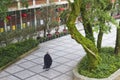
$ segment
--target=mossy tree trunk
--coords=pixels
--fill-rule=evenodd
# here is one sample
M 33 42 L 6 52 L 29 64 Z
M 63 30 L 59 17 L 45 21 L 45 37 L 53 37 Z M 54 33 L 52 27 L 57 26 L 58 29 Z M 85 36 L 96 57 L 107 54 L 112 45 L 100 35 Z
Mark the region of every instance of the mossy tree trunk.
M 102 29 L 101 28 L 103 27 L 100 27 L 98 35 L 97 44 L 97 48 L 100 53 L 102 41 L 103 35 Z
M 96 47 L 92 41 L 86 38 L 80 33 L 79 32 L 76 27 L 75 25 L 75 21 L 78 16 L 80 12 L 81 2 L 83 0 L 74 0 L 74 3 L 70 4 L 71 8 L 71 11 L 69 17 L 68 16 L 67 26 L 72 38 L 76 40 L 78 43 L 82 45 L 85 50 L 87 54 L 88 60 L 88 67 L 90 70 L 93 69 L 99 64 L 100 58 L 98 54 L 98 51 Z
M 114 53 L 118 55 L 120 55 L 120 28 L 117 28 L 116 41 L 116 43 Z M 120 23 L 119 21 L 119 25 L 120 27 Z
M 83 23 L 84 28 L 85 32 L 86 38 L 90 39 L 94 44 L 95 42 L 93 34 L 92 25 L 91 27 L 90 23 L 84 23 L 86 24 Z M 85 22 L 84 19 L 83 22 Z
M 81 14 L 84 28 L 85 32 L 86 39 L 87 38 L 91 40 L 91 41 L 95 43 L 95 42 L 93 34 L 92 26 L 89 21 L 88 18 L 90 17 L 85 17 L 87 13 L 86 8 L 85 10 L 86 7 L 84 5 L 84 8 L 81 8 Z M 87 18 L 87 19 L 86 20 L 86 18 Z
M 103 35 L 105 33 L 103 33 L 105 25 L 105 18 L 104 17 L 100 17 L 99 19 L 100 23 L 99 27 L 99 31 L 97 39 L 97 46 L 98 52 L 100 52 L 102 43 Z

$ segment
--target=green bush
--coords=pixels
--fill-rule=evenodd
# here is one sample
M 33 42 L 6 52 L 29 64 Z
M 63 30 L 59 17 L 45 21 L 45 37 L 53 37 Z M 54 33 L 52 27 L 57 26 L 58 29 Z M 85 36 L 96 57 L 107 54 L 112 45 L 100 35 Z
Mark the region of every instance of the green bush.
M 1 67 L 7 64 L 12 61 L 13 61 L 20 56 L 26 52 L 37 46 L 39 43 L 38 41 L 31 39 L 27 40 L 24 40 L 26 41 L 16 43 L 10 44 L 5 47 L 0 47 L 0 59 L 1 63 L 0 61 L 0 67 Z
M 99 53 L 101 58 L 102 58 L 102 60 L 100 64 L 98 65 L 96 69 L 90 71 L 87 67 L 88 62 L 87 61 L 87 56 L 84 57 L 81 61 L 78 66 L 78 72 L 82 75 L 87 76 L 93 78 L 105 78 L 109 76 L 114 72 L 120 68 L 120 56 L 115 55 L 114 53 L 113 55 L 114 49 L 110 47 L 104 47 L 106 48 L 102 48 L 101 52 Z

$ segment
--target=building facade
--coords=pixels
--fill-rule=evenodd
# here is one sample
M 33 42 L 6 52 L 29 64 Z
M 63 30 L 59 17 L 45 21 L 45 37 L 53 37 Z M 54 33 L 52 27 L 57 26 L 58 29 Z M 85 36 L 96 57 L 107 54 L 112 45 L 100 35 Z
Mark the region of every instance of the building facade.
M 67 6 L 68 3 L 67 0 L 28 0 L 28 7 L 23 7 L 21 2 L 20 0 L 16 0 L 9 8 L 7 13 L 6 20 L 1 18 L 0 19 L 0 32 L 10 31 L 13 30 L 25 28 L 27 26 L 39 27 L 44 24 L 44 21 L 42 20 L 40 14 L 41 16 L 41 9 L 45 7 L 45 6 L 49 6 L 48 7 L 52 5 L 50 4 L 55 4 L 57 6 L 55 10 L 56 10 L 56 13 L 54 14 L 58 14 L 58 8 L 62 10 L 63 8 L 67 8 L 68 4 Z

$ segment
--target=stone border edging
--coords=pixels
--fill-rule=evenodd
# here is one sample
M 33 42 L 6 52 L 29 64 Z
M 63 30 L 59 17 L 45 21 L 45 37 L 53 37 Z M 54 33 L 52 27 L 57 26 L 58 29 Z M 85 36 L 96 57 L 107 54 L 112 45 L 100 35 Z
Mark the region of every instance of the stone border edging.
M 78 73 L 78 69 L 77 64 L 76 66 L 73 70 L 73 80 L 120 80 L 120 69 L 119 69 L 108 77 L 109 78 L 103 78 L 99 79 L 95 78 L 91 78 L 81 75 Z

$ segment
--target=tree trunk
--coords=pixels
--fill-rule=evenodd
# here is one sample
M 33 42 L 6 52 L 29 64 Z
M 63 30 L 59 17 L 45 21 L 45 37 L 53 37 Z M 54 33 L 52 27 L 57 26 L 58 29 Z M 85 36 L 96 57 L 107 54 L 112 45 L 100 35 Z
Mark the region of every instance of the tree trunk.
M 90 39 L 94 44 L 95 42 L 93 34 L 92 27 L 92 26 L 88 20 L 89 19 L 85 19 L 87 18 L 85 17 L 87 13 L 86 14 L 85 8 L 87 7 L 81 9 L 81 12 L 82 10 L 81 14 L 84 28 L 85 32 L 85 34 L 86 38 Z
M 46 28 L 44 28 L 44 37 L 46 37 Z
M 100 26 L 100 30 L 98 34 L 97 44 L 97 48 L 100 53 L 102 41 L 103 35 L 103 33 L 101 28 Z
M 93 34 L 92 28 L 90 24 L 91 23 L 87 23 L 85 26 L 84 24 L 83 22 L 83 24 L 85 32 L 86 38 L 90 39 L 94 44 L 95 42 Z
M 47 33 L 46 35 L 47 29 L 47 22 L 45 22 L 45 26 L 43 26 L 44 28 L 44 32 L 43 36 L 46 37 Z
M 76 40 L 78 43 L 82 45 L 85 50 L 87 54 L 88 60 L 88 67 L 90 70 L 93 69 L 99 64 L 100 58 L 98 54 L 98 51 L 96 47 L 92 41 L 86 38 L 80 33 L 79 32 L 76 27 L 75 25 L 75 21 L 78 16 L 80 12 L 81 2 L 83 0 L 74 0 L 74 3 L 71 4 L 71 9 L 72 7 L 70 14 L 68 18 L 67 25 L 67 26 L 72 38 Z
M 103 36 L 104 32 L 103 34 L 103 29 L 104 25 L 102 24 L 105 24 L 105 19 L 101 17 L 98 19 L 101 23 L 100 22 L 100 27 L 97 40 L 97 48 L 100 53 L 101 49 L 102 41 Z
M 117 32 L 116 39 L 116 43 L 114 53 L 118 55 L 120 55 L 120 28 L 117 28 Z

